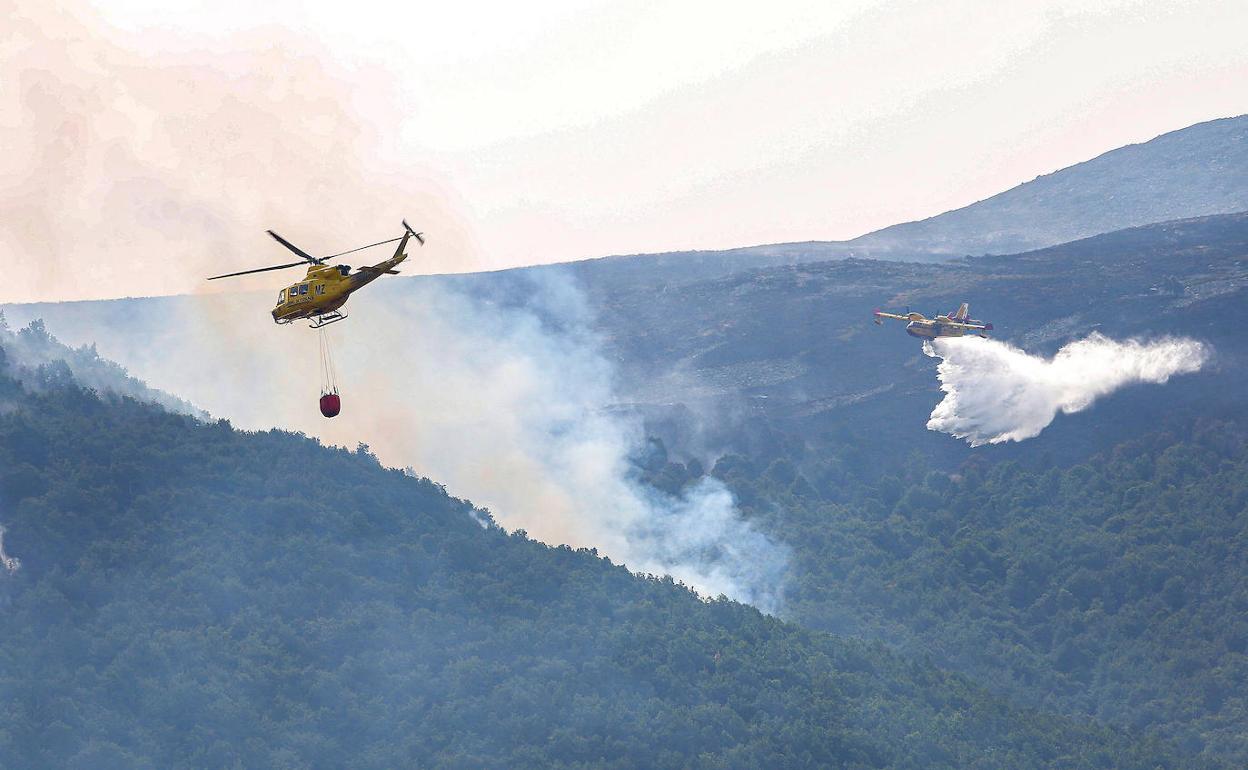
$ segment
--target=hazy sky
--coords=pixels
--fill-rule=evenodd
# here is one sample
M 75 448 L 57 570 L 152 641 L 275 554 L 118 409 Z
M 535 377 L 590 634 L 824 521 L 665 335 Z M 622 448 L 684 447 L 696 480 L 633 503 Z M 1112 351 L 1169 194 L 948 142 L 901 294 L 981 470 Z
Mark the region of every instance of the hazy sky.
M 203 275 L 287 261 L 262 232 L 271 226 L 314 253 L 338 250 L 390 235 L 402 214 L 420 223 L 431 238 L 413 269 L 471 270 L 612 254 L 843 238 L 964 205 L 1041 174 L 1194 122 L 1248 112 L 1248 2 L 640 2 L 268 3 L 99 0 L 94 5 L 0 0 L 6 29 L 0 35 L 0 248 L 9 269 L 0 302 L 204 291 Z M 268 276 L 235 284 L 248 289 L 280 284 Z

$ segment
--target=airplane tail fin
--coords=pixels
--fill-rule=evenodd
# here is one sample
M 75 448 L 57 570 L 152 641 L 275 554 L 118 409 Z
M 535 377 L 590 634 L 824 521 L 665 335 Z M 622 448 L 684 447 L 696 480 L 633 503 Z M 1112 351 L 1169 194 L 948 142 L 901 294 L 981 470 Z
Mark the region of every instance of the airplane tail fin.
M 963 302 L 954 315 L 954 320 L 961 322 L 966 322 L 969 317 L 969 303 Z

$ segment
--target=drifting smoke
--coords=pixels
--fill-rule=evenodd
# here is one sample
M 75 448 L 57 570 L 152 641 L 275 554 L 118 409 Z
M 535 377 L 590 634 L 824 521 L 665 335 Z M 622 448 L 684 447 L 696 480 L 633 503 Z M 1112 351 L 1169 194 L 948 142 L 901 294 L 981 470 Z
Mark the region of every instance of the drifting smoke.
M 1084 410 L 1101 397 L 1132 383 L 1164 383 L 1173 375 L 1198 371 L 1209 357 L 1207 348 L 1191 339 L 1167 339 L 1146 343 L 1134 340 L 1119 342 L 1096 333 L 1062 347 L 1051 360 L 1036 356 L 1001 341 L 965 338 L 942 339 L 923 344 L 925 355 L 942 359 L 936 371 L 946 397 L 932 411 L 927 427 L 966 440 L 973 446 L 1023 440 L 1037 436 L 1060 412 L 1071 414 Z
M 383 137 L 395 136 L 408 116 L 368 91 L 385 73 L 342 79 L 324 50 L 307 41 L 291 41 L 288 30 L 259 30 L 232 37 L 227 46 L 210 51 L 175 40 L 164 52 L 136 51 L 84 9 L 0 0 L 6 24 L 0 68 L 0 111 L 13 120 L 0 121 L 0 253 L 7 259 L 6 301 L 204 290 L 206 275 L 291 260 L 261 232 L 271 226 L 313 252 L 327 253 L 375 238 L 407 216 L 430 233 L 430 247 L 414 250 L 404 272 L 473 268 L 477 252 L 452 195 L 426 163 L 400 162 Z M 611 368 L 598 352 L 579 289 L 552 277 L 527 287 L 523 302 L 499 302 L 427 283 L 377 284 L 348 306 L 352 321 L 332 330 L 344 399 L 343 417 L 327 422 L 315 411 L 317 336 L 303 328 L 276 328 L 267 316 L 276 287 L 295 275 L 265 274 L 228 285 L 233 291 L 265 286 L 265 294 L 200 295 L 189 299 L 51 306 L 45 315 L 52 332 L 76 345 L 91 344 L 148 382 L 246 428 L 284 427 L 347 446 L 365 442 L 388 465 L 409 466 L 493 511 L 496 521 L 551 543 L 591 546 L 639 571 L 671 574 L 706 594 L 722 593 L 770 609 L 777 604 L 785 552 L 741 520 L 726 489 L 707 479 L 677 498 L 667 497 L 636 482 L 629 457 L 643 439 L 638 420 L 604 410 L 614 402 Z
M 390 79 L 383 72 L 344 72 L 319 44 L 283 28 L 242 32 L 225 41 L 182 40 L 164 35 L 148 35 L 140 43 L 105 25 L 84 5 L 0 0 L 0 84 L 0 252 L 7 268 L 1 301 L 56 300 L 177 293 L 227 288 L 202 280 L 209 275 L 290 261 L 290 255 L 263 235 L 270 226 L 314 252 L 330 253 L 385 236 L 405 216 L 440 236 L 441 249 L 421 269 L 472 269 L 476 257 L 452 197 L 430 158 L 404 158 L 390 145 L 406 117 L 385 92 Z M 229 289 L 268 287 L 264 277 L 236 279 Z
M 241 428 L 262 430 L 274 426 L 297 430 L 343 447 L 364 443 L 387 465 L 410 468 L 484 507 L 507 529 L 522 529 L 541 541 L 592 548 L 638 572 L 672 575 L 704 595 L 723 594 L 773 612 L 779 607 L 789 552 L 741 518 L 730 492 L 709 476 L 671 497 L 638 481 L 633 458 L 646 443 L 640 417 L 616 408 L 615 369 L 605 357 L 583 292 L 559 269 L 468 278 L 402 279 L 376 283 L 349 304 L 350 320 L 328 328 L 343 397 L 343 415 L 326 421 L 317 412 L 317 334 L 301 326 L 279 328 L 267 318 L 268 294 L 6 307 L 5 312 L 14 323 L 42 316 L 53 333 L 73 344 L 97 343 L 101 356 L 117 360 L 154 387 L 174 393 Z
M 52 375 L 61 367 L 80 385 L 103 394 L 126 396 L 155 403 L 170 411 L 203 418 L 208 416 L 182 399 L 148 387 L 142 382 L 132 377 L 120 366 L 114 362 L 100 357 L 92 344 L 73 349 L 62 344 L 47 332 L 42 320 L 32 320 L 29 326 L 14 332 L 9 328 L 3 312 L 0 312 L 0 366 L 5 369 L 7 375 L 20 381 L 26 389 L 37 391 L 42 387 L 42 378 Z
M 490 509 L 497 520 L 508 528 L 522 528 L 542 541 L 592 547 L 637 571 L 672 575 L 705 595 L 723 594 L 773 612 L 778 607 L 787 551 L 754 529 L 737 511 L 732 496 L 715 478 L 705 478 L 673 497 L 638 482 L 631 459 L 646 441 L 639 417 L 607 408 L 615 402 L 613 366 L 603 357 L 584 295 L 566 275 L 554 270 L 517 277 L 507 292 L 521 299 L 509 301 L 429 284 L 388 293 L 385 303 L 371 304 L 359 328 L 390 329 L 404 340 L 398 347 L 376 342 L 371 353 L 344 349 L 345 370 L 361 374 L 351 386 L 388 401 L 390 393 L 410 403 L 399 412 L 404 422 L 385 432 L 379 424 L 371 434 L 385 437 L 379 453 L 407 463 Z M 392 359 L 389 365 L 377 366 L 377 353 Z M 352 362 L 359 352 L 373 361 Z

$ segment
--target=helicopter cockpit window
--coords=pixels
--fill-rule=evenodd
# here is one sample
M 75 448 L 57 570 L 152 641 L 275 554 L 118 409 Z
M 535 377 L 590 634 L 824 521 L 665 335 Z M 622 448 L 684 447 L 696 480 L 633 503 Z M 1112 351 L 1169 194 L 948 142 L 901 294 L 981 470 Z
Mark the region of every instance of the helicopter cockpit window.
M 307 294 L 309 288 L 308 284 L 303 284 L 299 286 L 299 292 L 302 296 L 302 294 Z

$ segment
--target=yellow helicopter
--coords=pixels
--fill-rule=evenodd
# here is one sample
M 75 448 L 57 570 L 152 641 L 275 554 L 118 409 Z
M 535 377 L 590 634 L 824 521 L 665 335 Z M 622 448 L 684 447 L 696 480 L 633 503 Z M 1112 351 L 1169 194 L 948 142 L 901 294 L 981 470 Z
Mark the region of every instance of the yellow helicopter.
M 404 251 L 410 238 L 414 238 L 422 245 L 426 242 L 422 233 L 414 231 L 403 219 L 404 233 L 401 237 L 375 243 L 324 257 L 313 257 L 271 230 L 267 233 L 288 249 L 302 258 L 300 262 L 243 271 L 211 277 L 207 280 L 212 280 L 307 265 L 307 272 L 303 280 L 281 290 L 276 307 L 272 311 L 273 320 L 279 324 L 287 324 L 300 319 L 311 319 L 311 328 L 317 329 L 346 318 L 346 314 L 340 310 L 351 294 L 384 274 L 398 274 L 394 268 L 408 256 Z M 329 260 L 365 249 L 396 242 L 400 244 L 391 258 L 373 266 L 361 267 L 352 274 L 350 266 L 325 264 Z

